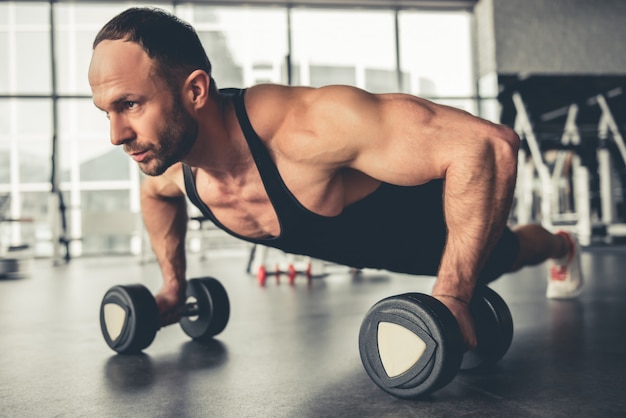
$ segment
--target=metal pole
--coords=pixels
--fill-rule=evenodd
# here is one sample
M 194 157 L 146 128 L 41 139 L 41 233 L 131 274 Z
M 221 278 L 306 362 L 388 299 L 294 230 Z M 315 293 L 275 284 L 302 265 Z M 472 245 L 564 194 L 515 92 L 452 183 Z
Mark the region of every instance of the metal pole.
M 404 92 L 404 82 L 402 74 L 400 51 L 399 16 L 399 9 L 396 8 L 394 14 L 394 21 L 395 39 L 396 67 L 397 87 L 400 92 Z
M 519 93 L 515 92 L 512 97 L 519 119 L 516 119 L 516 123 L 524 136 L 528 145 L 533 163 L 534 163 L 540 183 L 541 198 L 540 207 L 542 218 L 541 223 L 549 230 L 553 230 L 552 217 L 551 199 L 552 193 L 552 186 L 550 174 L 548 168 L 543 160 L 538 140 L 534 134 L 531 122 L 524 103 Z
M 53 247 L 53 262 L 55 265 L 59 264 L 62 258 L 61 256 L 60 245 L 65 244 L 65 253 L 64 258 L 66 262 L 69 261 L 70 254 L 66 236 L 65 214 L 64 213 L 65 209 L 59 184 L 59 177 L 58 132 L 58 99 L 56 67 L 55 46 L 54 19 L 54 0 L 50 2 L 49 16 L 50 50 L 51 83 L 52 101 L 52 138 L 51 161 L 51 173 L 50 180 L 51 186 L 48 209 L 50 216 L 52 241 Z
M 292 22 L 291 17 L 292 11 L 292 7 L 290 4 L 287 8 L 287 45 L 288 49 L 286 57 L 285 56 L 287 71 L 287 83 L 290 87 L 293 83 L 292 54 Z

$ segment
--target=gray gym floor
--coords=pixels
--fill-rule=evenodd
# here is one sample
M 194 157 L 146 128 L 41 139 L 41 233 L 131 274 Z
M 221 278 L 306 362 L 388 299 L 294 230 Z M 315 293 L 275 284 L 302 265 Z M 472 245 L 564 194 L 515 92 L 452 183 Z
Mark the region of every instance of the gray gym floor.
M 360 363 L 357 342 L 360 323 L 369 307 L 384 297 L 408 291 L 429 292 L 433 278 L 403 276 L 370 270 L 354 277 L 345 269 L 335 269 L 334 273 L 309 285 L 300 277 L 295 286 L 271 281 L 262 289 L 252 277 L 244 275 L 245 254 L 226 256 L 212 255 L 206 262 L 190 256 L 188 276 L 213 275 L 221 280 L 230 295 L 232 314 L 226 330 L 211 344 L 192 343 L 177 325 L 162 329 L 144 355 L 120 356 L 110 351 L 101 337 L 98 319 L 100 300 L 107 289 L 116 284 L 142 282 L 155 292 L 161 281 L 156 264 L 139 265 L 135 258 L 89 258 L 73 260 L 69 265 L 52 268 L 48 260 L 36 260 L 30 278 L 0 281 L 0 417 L 386 417 L 603 417 L 626 416 L 626 321 L 626 248 L 606 247 L 586 251 L 582 259 L 588 285 L 579 301 L 549 301 L 544 298 L 546 268 L 541 266 L 499 279 L 493 286 L 507 302 L 514 316 L 515 336 L 508 354 L 492 370 L 479 374 L 459 374 L 450 384 L 423 401 L 402 401 L 385 394 L 372 383 Z

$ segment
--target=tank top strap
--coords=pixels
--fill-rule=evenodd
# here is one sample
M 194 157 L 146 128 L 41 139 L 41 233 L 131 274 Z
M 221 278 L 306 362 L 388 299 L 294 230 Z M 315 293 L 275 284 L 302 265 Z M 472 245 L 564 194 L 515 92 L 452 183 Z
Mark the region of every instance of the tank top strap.
M 189 199 L 201 212 L 204 216 L 215 222 L 216 220 L 208 207 L 204 203 L 200 198 L 196 187 L 194 175 L 191 167 L 185 164 L 182 164 L 184 180 L 184 182 L 186 193 Z
M 265 188 L 277 214 L 282 223 L 288 219 L 293 213 L 294 205 L 299 205 L 285 184 L 278 170 L 267 149 L 257 134 L 252 126 L 246 111 L 244 101 L 245 89 L 241 89 L 239 94 L 233 95 L 233 102 L 238 120 L 255 162 Z

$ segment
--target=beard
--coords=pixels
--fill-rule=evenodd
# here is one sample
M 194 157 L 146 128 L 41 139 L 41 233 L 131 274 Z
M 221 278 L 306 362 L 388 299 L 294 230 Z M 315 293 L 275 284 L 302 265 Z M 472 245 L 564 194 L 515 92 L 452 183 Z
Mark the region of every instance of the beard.
M 139 167 L 144 174 L 151 176 L 158 176 L 162 174 L 172 165 L 180 161 L 188 154 L 195 143 L 198 132 L 198 124 L 185 109 L 178 95 L 174 95 L 172 111 L 171 117 L 157 133 L 158 145 L 149 146 L 147 149 L 151 155 L 146 160 L 139 163 Z

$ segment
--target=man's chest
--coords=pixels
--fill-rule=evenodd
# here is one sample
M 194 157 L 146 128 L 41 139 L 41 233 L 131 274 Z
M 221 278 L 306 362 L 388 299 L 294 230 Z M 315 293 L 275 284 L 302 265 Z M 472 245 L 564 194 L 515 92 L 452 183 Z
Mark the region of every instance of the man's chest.
M 208 208 L 221 226 L 238 235 L 251 238 L 264 238 L 280 236 L 281 230 L 280 213 L 294 208 L 285 208 L 280 202 L 297 200 L 296 210 L 308 211 L 324 216 L 333 216 L 342 212 L 344 203 L 343 188 L 342 182 L 335 178 L 330 178 L 326 181 L 314 181 L 305 175 L 295 176 L 284 176 L 288 179 L 273 185 L 274 194 L 278 193 L 282 195 L 284 199 L 272 199 L 257 171 L 248 175 L 236 178 L 220 178 L 199 173 L 196 179 L 196 186 L 200 199 Z

